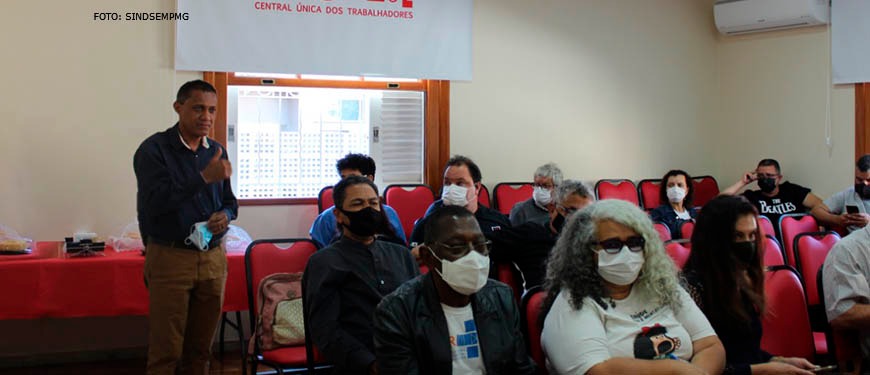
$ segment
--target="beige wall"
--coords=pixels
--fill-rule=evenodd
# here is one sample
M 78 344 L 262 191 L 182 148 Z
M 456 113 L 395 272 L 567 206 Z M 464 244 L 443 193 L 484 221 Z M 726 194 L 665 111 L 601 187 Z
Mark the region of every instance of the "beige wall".
M 712 119 L 716 126 L 711 128 L 704 141 L 713 156 L 711 168 L 719 178 L 720 185 L 726 186 L 735 182 L 743 171 L 754 168 L 760 159 L 769 157 L 780 160 L 786 179 L 811 188 L 823 199 L 853 183 L 854 171 L 854 85 L 830 86 L 828 77 L 830 52 L 828 32 L 825 27 L 810 28 L 732 37 L 718 37 L 717 46 L 718 111 Z M 829 120 L 831 129 L 831 147 L 826 142 L 826 124 Z M 825 112 L 830 94 L 830 116 Z
M 851 86 L 834 88 L 832 94 L 833 147 L 830 152 L 824 143 L 827 37 L 821 28 L 726 38 L 717 36 L 712 25 L 711 1 L 684 0 L 540 1 L 514 0 L 478 0 L 474 2 L 474 81 L 453 83 L 451 95 L 451 151 L 466 154 L 481 163 L 485 183 L 528 179 L 536 166 L 548 161 L 559 162 L 567 176 L 587 180 L 609 177 L 643 178 L 660 176 L 667 169 L 678 166 L 692 173 L 712 173 L 725 185 L 765 155 L 782 159 L 788 177 L 825 195 L 851 183 L 853 95 Z M 93 0 L 86 2 L 5 0 L 0 15 L 0 43 L 7 52 L 0 62 L 0 80 L 7 92 L 0 104 L 0 200 L 0 222 L 39 240 L 59 239 L 77 230 L 90 230 L 108 236 L 135 217 L 135 180 L 132 170 L 132 152 L 145 137 L 174 123 L 171 101 L 178 86 L 199 74 L 173 71 L 174 28 L 167 22 L 92 22 L 93 11 L 167 11 L 174 8 L 174 0 Z M 304 236 L 317 208 L 310 206 L 242 207 L 238 223 L 255 237 Z M 5 354 L 144 346 L 143 319 L 132 319 L 138 326 L 115 339 L 80 339 L 89 336 L 78 328 L 65 331 L 66 340 L 49 347 L 41 344 L 38 337 L 0 347 Z M 0 331 L 15 328 L 17 332 L 54 331 L 54 322 L 0 322 Z

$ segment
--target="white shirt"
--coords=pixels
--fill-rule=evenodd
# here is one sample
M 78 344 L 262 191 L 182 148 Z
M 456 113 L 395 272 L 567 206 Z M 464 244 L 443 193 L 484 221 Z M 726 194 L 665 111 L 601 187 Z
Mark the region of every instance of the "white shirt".
M 482 360 L 479 342 L 471 304 L 458 308 L 449 306 L 442 303 L 441 306 L 444 312 L 447 323 L 449 335 L 449 341 L 451 345 L 453 374 L 485 374 L 485 368 Z
M 585 298 L 581 310 L 576 310 L 569 304 L 570 294 L 565 290 L 560 292 L 545 320 L 542 336 L 542 346 L 547 355 L 552 372 L 563 374 L 585 374 L 594 366 L 609 359 L 622 357 L 648 359 L 673 358 L 691 360 L 693 353 L 693 341 L 715 335 L 713 328 L 685 290 L 677 288 L 682 306 L 676 314 L 670 307 L 660 304 L 653 307 L 641 292 L 632 291 L 626 299 L 613 301 L 614 307 L 603 308 L 590 298 Z M 655 345 L 659 350 L 655 354 L 647 350 L 635 353 L 635 341 L 651 350 Z M 650 335 L 662 330 L 650 338 L 644 335 L 645 328 Z

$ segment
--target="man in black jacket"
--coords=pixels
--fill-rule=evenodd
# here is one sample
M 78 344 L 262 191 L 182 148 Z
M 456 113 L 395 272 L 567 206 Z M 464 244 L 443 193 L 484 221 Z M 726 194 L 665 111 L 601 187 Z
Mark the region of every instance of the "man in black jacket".
M 381 374 L 480 374 L 535 374 L 535 366 L 527 354 L 520 326 L 520 317 L 510 288 L 501 283 L 487 278 L 489 268 L 488 245 L 473 214 L 461 206 L 445 206 L 434 211 L 427 222 L 425 242 L 420 251 L 421 259 L 431 272 L 404 284 L 380 303 L 375 312 L 374 322 L 377 363 Z

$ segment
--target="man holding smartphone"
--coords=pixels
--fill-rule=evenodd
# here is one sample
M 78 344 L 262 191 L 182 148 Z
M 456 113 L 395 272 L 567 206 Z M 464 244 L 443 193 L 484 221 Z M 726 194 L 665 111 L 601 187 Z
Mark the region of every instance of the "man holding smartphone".
M 824 201 L 824 204 L 813 209 L 811 213 L 817 220 L 826 225 L 846 228 L 850 233 L 866 226 L 870 220 L 870 153 L 858 159 L 856 163 L 854 185 L 833 195 Z

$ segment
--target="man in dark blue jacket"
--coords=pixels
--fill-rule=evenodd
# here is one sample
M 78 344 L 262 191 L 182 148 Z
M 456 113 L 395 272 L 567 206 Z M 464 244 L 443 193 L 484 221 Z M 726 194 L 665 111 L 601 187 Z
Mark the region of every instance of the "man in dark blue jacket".
M 382 301 L 376 309 L 374 319 L 376 352 L 379 372 L 383 374 L 534 374 L 535 366 L 527 354 L 520 326 L 520 318 L 510 287 L 487 278 L 489 269 L 488 244 L 473 214 L 461 206 L 445 206 L 435 210 L 429 217 L 426 226 L 425 242 L 419 251 L 422 260 L 430 272 L 404 284 Z

